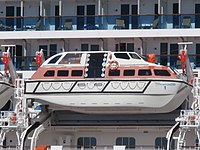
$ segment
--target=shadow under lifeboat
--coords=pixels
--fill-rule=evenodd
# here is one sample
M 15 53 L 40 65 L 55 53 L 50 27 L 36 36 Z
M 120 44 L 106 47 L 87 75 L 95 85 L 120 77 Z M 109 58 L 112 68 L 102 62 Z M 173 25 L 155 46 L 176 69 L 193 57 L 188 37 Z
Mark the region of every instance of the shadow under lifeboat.
M 25 81 L 25 97 L 41 103 L 43 105 L 48 105 L 51 110 L 68 110 L 86 113 L 163 113 L 172 111 L 179 107 L 190 93 L 193 86 L 187 82 L 187 80 L 168 67 L 148 62 L 144 60 L 141 56 L 134 52 L 121 52 L 100 51 L 96 52 L 65 52 L 57 54 L 51 57 L 44 62 L 33 75 L 31 79 Z

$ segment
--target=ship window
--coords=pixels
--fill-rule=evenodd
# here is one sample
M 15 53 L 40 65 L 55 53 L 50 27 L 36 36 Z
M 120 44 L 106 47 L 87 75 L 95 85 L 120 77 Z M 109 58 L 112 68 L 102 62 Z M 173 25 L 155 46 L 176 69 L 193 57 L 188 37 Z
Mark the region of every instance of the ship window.
M 142 69 L 138 71 L 138 75 L 141 76 L 151 76 L 152 74 L 151 75 L 151 70 L 147 69 Z
M 157 137 L 155 140 L 155 148 L 158 149 L 167 149 L 167 141 L 166 137 Z M 175 149 L 175 142 L 176 141 L 172 140 L 171 147 L 173 149 Z
M 55 57 L 51 60 L 50 60 L 48 64 L 55 64 L 61 56 L 63 54 L 59 55 Z
M 111 70 L 110 68 L 109 72 L 109 76 L 120 76 L 120 70 Z
M 45 72 L 44 77 L 50 77 L 54 76 L 55 72 L 54 70 L 49 70 Z
M 69 72 L 68 70 L 58 70 L 57 75 L 58 76 L 68 76 Z
M 131 58 L 136 59 L 141 59 L 138 55 L 133 53 L 129 53 L 131 57 Z
M 114 53 L 114 54 L 116 58 L 125 59 L 130 59 L 130 58 L 127 53 Z
M 116 140 L 116 145 L 122 145 L 126 146 L 126 149 L 133 148 L 135 148 L 135 138 L 131 137 L 118 137 Z
M 79 137 L 77 141 L 77 148 L 83 148 L 81 147 L 88 148 L 92 148 L 96 147 L 96 138 L 92 137 Z
M 171 76 L 171 74 L 166 70 L 160 70 L 156 69 L 155 71 L 154 69 L 154 74 L 157 76 Z
M 79 54 L 74 53 L 70 54 L 66 54 L 62 60 L 61 60 L 59 64 L 80 64 L 82 54 Z
M 72 70 L 72 76 L 82 76 L 83 75 L 83 71 L 81 70 Z
M 135 70 L 124 70 L 124 76 L 134 76 L 135 74 Z

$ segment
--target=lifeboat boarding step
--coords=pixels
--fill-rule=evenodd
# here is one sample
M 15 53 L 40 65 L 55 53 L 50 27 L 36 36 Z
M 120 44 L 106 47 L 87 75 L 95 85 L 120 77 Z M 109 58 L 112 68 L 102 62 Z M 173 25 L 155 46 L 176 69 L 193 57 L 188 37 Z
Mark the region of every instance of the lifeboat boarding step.
M 27 105 L 26 100 L 24 96 L 24 80 L 22 79 L 16 79 L 15 86 L 13 101 L 13 110 L 11 111 L 0 111 L 0 147 L 4 146 L 3 145 L 3 142 L 5 138 L 6 133 L 7 133 L 14 130 L 16 131 L 16 134 L 18 142 L 18 147 L 20 147 L 21 143 L 20 137 L 22 132 L 27 128 L 29 123 L 28 120 L 28 116 Z
M 195 131 L 195 135 L 197 139 L 198 143 L 197 142 L 196 148 L 200 148 L 200 78 L 195 77 L 193 83 L 193 102 L 191 108 L 191 110 L 181 110 L 180 112 L 180 116 L 175 119 L 176 123 L 177 122 L 168 132 L 166 137 L 168 141 L 167 142 L 167 150 L 169 150 L 171 149 L 170 144 L 172 141 L 172 139 L 177 141 L 176 149 L 178 150 L 182 150 L 186 146 L 186 142 L 187 142 L 185 138 L 188 131 L 193 130 Z M 178 137 L 173 137 L 173 133 L 175 133 L 178 128 L 179 130 L 179 132 Z

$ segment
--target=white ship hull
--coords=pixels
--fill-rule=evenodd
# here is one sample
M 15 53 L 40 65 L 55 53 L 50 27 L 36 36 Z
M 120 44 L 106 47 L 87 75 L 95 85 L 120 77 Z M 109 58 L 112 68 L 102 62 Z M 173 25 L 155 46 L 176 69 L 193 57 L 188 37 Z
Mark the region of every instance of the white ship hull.
M 63 109 L 81 112 L 94 113 L 155 113 L 168 112 L 172 111 L 182 104 L 191 90 L 191 86 L 181 80 L 157 80 L 124 80 L 106 81 L 108 80 L 97 81 L 91 80 L 93 81 L 84 80 L 86 81 L 59 81 L 61 82 L 53 81 L 26 81 L 26 87 L 25 92 L 27 98 L 35 99 L 43 104 L 48 104 L 49 108 L 58 110 Z
M 5 81 L 0 81 L 0 109 L 8 102 L 11 97 L 12 95 L 13 97 L 14 91 L 14 87 L 13 86 L 9 84 L 4 82 Z

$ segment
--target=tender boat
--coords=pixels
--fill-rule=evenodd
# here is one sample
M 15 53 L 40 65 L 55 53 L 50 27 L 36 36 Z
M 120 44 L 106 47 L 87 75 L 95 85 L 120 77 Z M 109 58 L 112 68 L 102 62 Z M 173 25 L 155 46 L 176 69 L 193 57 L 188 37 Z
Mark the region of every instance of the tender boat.
M 135 52 L 114 52 L 108 51 L 88 52 L 79 52 L 65 52 L 57 54 L 51 57 L 44 62 L 33 75 L 31 79 L 25 81 L 25 97 L 37 101 L 44 105 L 48 105 L 51 110 L 68 110 L 86 113 L 163 113 L 173 111 L 182 104 L 191 91 L 192 87 L 184 77 L 168 67 L 148 62 Z

